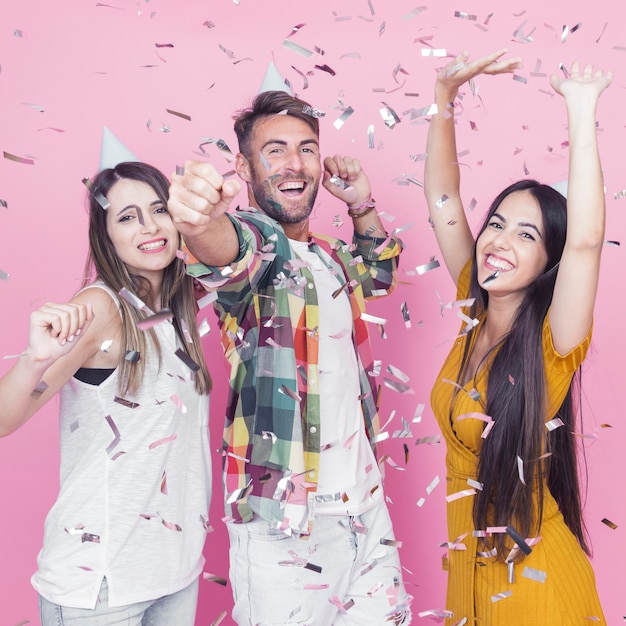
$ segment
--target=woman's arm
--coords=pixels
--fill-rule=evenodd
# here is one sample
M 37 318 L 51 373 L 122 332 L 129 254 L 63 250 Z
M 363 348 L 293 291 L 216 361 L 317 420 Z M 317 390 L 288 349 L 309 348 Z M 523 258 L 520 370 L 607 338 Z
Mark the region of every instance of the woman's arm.
M 511 72 L 522 64 L 519 58 L 499 60 L 508 50 L 502 49 L 474 61 L 468 63 L 469 56 L 467 52 L 462 52 L 451 62 L 438 72 L 435 87 L 435 103 L 438 111 L 431 118 L 427 142 L 427 156 L 425 165 L 424 190 L 434 231 L 445 263 L 456 284 L 461 271 L 471 256 L 474 242 L 465 214 L 460 195 L 460 175 L 457 157 L 454 110 L 453 103 L 462 84 L 481 74 L 497 74 Z
M 601 254 L 604 238 L 605 216 L 605 204 L 603 180 L 598 150 L 596 124 L 596 111 L 599 97 L 612 81 L 612 72 L 594 68 L 590 63 L 583 70 L 577 62 L 572 65 L 568 79 L 551 76 L 551 85 L 565 100 L 569 133 L 569 167 L 567 205 L 567 229 L 566 242 L 559 268 L 549 318 L 555 348 L 562 354 L 566 354 L 583 340 L 591 326 L 598 281 Z
M 31 314 L 28 347 L 15 364 L 0 380 L 0 436 L 6 436 L 19 428 L 55 394 L 74 374 L 84 364 L 99 350 L 105 334 L 110 335 L 112 325 L 108 300 L 115 306 L 108 295 L 98 289 L 92 289 L 77 295 L 71 302 L 63 304 L 47 303 Z

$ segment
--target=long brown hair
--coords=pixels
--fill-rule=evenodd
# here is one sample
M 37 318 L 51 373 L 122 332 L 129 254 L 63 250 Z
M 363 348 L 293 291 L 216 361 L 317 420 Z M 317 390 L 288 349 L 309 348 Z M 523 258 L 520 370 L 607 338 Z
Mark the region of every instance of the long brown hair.
M 486 399 L 481 399 L 484 412 L 493 418 L 494 426 L 482 444 L 479 457 L 477 479 L 484 487 L 475 495 L 473 515 L 476 529 L 484 529 L 489 526 L 513 526 L 522 537 L 529 537 L 539 532 L 543 516 L 544 480 L 555 499 L 567 525 L 585 551 L 589 553 L 582 516 L 575 438 L 574 434 L 576 417 L 572 389 L 579 377 L 575 375 L 557 415 L 565 425 L 548 433 L 546 427 L 547 395 L 542 344 L 542 329 L 553 295 L 558 267 L 565 244 L 567 217 L 565 198 L 555 190 L 534 180 L 522 180 L 506 188 L 494 199 L 478 236 L 483 232 L 501 203 L 512 192 L 527 191 L 535 198 L 542 214 L 545 244 L 548 260 L 543 273 L 529 286 L 508 335 L 484 357 L 483 364 L 494 350 L 498 350 L 489 369 Z M 470 284 L 470 297 L 475 299 L 469 313 L 473 319 L 488 310 L 488 292 L 477 282 L 477 264 L 473 263 Z M 505 535 L 495 534 L 492 541 L 484 540 L 486 549 L 497 548 L 497 560 L 505 560 L 510 546 Z M 471 339 L 467 338 L 458 382 L 462 381 L 469 362 Z M 517 467 L 517 457 L 523 458 L 525 485 L 520 479 Z M 538 493 L 538 506 L 534 508 L 533 495 L 535 488 Z
M 169 194 L 169 183 L 163 174 L 151 165 L 140 162 L 125 162 L 99 172 L 91 183 L 88 198 L 89 222 L 89 250 L 83 277 L 83 288 L 97 278 L 117 294 L 125 287 L 151 307 L 159 305 L 172 311 L 174 315 L 174 325 L 184 350 L 199 367 L 195 375 L 195 387 L 200 394 L 208 394 L 211 388 L 211 379 L 205 363 L 196 321 L 197 307 L 193 286 L 193 279 L 185 273 L 184 261 L 177 257 L 164 270 L 160 303 L 150 302 L 150 284 L 145 278 L 131 273 L 118 256 L 107 231 L 107 212 L 102 205 L 106 196 L 115 183 L 122 179 L 136 180 L 148 184 L 166 206 Z M 137 322 L 147 317 L 146 313 L 133 306 L 123 298 L 119 298 L 120 310 L 122 321 L 122 340 L 124 348 L 121 352 L 119 364 L 119 391 L 121 395 L 135 394 L 142 383 L 145 370 L 144 359 L 135 360 L 125 358 L 128 352 L 133 351 L 142 355 L 146 354 L 146 334 L 154 346 L 160 361 L 161 357 L 161 347 L 153 329 L 142 331 L 137 328 Z M 189 333 L 191 343 L 185 339 L 185 329 Z

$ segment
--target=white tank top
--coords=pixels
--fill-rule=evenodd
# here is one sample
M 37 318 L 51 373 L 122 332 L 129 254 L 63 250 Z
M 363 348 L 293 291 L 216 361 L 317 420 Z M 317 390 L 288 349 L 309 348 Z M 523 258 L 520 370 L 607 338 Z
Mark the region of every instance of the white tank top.
M 206 534 L 211 490 L 211 465 L 208 432 L 208 396 L 196 393 L 190 370 L 174 353 L 178 347 L 174 326 L 168 320 L 154 327 L 161 346 L 162 358 L 160 369 L 156 350 L 149 345 L 143 383 L 138 394 L 118 402 L 118 370 L 100 385 L 94 386 L 72 378 L 60 391 L 60 446 L 61 460 L 60 493 L 46 519 L 43 546 L 38 558 L 38 569 L 32 578 L 33 587 L 48 601 L 65 606 L 91 609 L 95 607 L 102 580 L 106 577 L 109 588 L 109 605 L 113 607 L 149 600 L 173 593 L 187 586 L 200 574 L 204 563 L 202 552 Z M 102 288 L 118 303 L 117 296 L 99 282 L 91 286 Z

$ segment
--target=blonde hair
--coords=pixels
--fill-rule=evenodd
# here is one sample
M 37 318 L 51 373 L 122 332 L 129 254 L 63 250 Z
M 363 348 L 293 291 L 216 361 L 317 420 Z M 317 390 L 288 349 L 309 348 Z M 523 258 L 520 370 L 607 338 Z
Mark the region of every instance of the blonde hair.
M 83 277 L 83 287 L 97 278 L 118 294 L 124 287 L 151 307 L 168 308 L 174 315 L 174 326 L 185 352 L 198 366 L 195 376 L 195 388 L 199 394 L 209 394 L 212 384 L 205 361 L 197 325 L 197 307 L 192 278 L 186 274 L 184 262 L 177 256 L 164 271 L 160 303 L 151 302 L 149 282 L 144 278 L 131 273 L 118 256 L 107 230 L 107 212 L 100 203 L 116 182 L 122 179 L 136 180 L 148 184 L 166 206 L 169 193 L 169 183 L 163 174 L 151 165 L 140 162 L 125 162 L 99 172 L 91 184 L 88 197 L 89 213 L 89 250 Z M 137 323 L 147 317 L 146 313 L 132 305 L 123 298 L 119 298 L 123 347 L 118 366 L 120 395 L 135 394 L 142 384 L 145 371 L 145 360 L 126 359 L 126 354 L 133 351 L 145 355 L 147 347 L 146 336 L 155 348 L 160 362 L 161 358 L 161 347 L 153 329 L 139 330 Z M 190 334 L 191 342 L 186 341 L 185 330 Z

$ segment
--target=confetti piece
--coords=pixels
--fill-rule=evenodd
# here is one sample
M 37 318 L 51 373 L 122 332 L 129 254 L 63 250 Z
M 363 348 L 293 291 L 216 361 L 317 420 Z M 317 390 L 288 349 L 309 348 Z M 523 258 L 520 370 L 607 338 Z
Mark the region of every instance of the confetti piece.
M 603 518 L 601 521 L 602 523 L 606 525 L 610 528 L 614 530 L 616 530 L 618 526 L 616 524 L 612 522 L 608 519 L 607 518 Z
M 545 423 L 546 428 L 550 431 L 552 431 L 564 425 L 563 421 L 559 418 L 557 417 Z
M 394 539 L 380 538 L 380 540 L 379 541 L 381 545 L 387 545 L 393 547 L 401 548 L 402 546 L 402 541 L 399 541 Z
M 113 449 L 118 445 L 121 439 L 120 433 L 115 423 L 110 415 L 106 415 L 105 419 L 109 425 L 114 434 L 114 438 L 106 449 L 106 453 L 110 454 Z
M 278 392 L 289 397 L 298 402 L 301 402 L 301 397 L 295 392 L 285 385 L 283 384 L 278 390 Z
M 439 445 L 441 442 L 441 435 L 434 435 L 430 436 L 419 438 L 415 441 L 415 445 L 420 445 L 424 444 L 433 445 Z
M 384 102 L 381 103 L 385 106 L 379 110 L 379 112 L 385 124 L 388 128 L 393 129 L 395 125 L 401 122 L 400 118 L 397 114 L 389 105 Z
M 307 57 L 311 57 L 314 53 L 312 51 L 286 39 L 282 41 L 282 45 L 286 48 L 303 56 Z
M 215 620 L 211 623 L 211 626 L 219 626 L 220 623 L 225 619 L 228 614 L 226 610 L 222 610 Z
M 227 580 L 224 578 L 207 572 L 203 572 L 202 576 L 204 581 L 214 582 L 221 585 L 225 587 L 227 586 Z
M 182 527 L 178 524 L 166 521 L 167 520 L 162 519 L 162 524 L 167 528 L 174 531 L 181 532 L 182 531 Z
M 509 525 L 506 529 L 507 533 L 525 554 L 528 555 L 532 552 L 532 549 L 528 543 L 518 533 L 513 526 Z
M 161 493 L 165 494 L 163 495 L 168 495 L 167 482 L 167 478 L 166 473 L 167 472 L 163 471 L 161 480 L 160 489 Z
M 149 444 L 148 448 L 151 450 L 155 448 L 165 444 L 173 441 L 177 439 L 177 434 L 173 434 L 169 436 L 155 441 Z
M 349 106 L 343 112 L 340 117 L 333 122 L 333 126 L 338 130 L 342 127 L 349 117 L 354 113 L 354 109 Z
M 435 257 L 432 257 L 430 261 L 427 263 L 416 267 L 416 272 L 417 270 L 418 275 L 422 275 L 441 266 L 439 262 Z
M 124 406 L 131 409 L 134 409 L 140 406 L 140 404 L 135 402 L 130 401 L 126 399 L 122 398 L 118 396 L 115 396 L 114 401 L 115 402 Z
M 512 594 L 512 590 L 507 590 L 509 591 L 502 592 L 491 596 L 491 600 L 493 604 L 494 603 L 501 600 L 510 597 Z
M 435 488 L 439 485 L 440 481 L 440 479 L 438 475 L 437 475 L 426 488 L 426 492 L 429 496 Z
M 83 533 L 81 536 L 81 541 L 82 543 L 89 542 L 96 543 L 100 543 L 100 538 L 98 535 L 90 533 Z
M 314 108 L 309 105 L 304 105 L 303 109 L 303 113 L 317 119 L 324 117 L 326 113 L 318 109 Z
M 547 576 L 547 572 L 528 567 L 525 567 L 522 576 L 531 580 L 534 580 L 538 582 L 545 583 Z
M 181 413 L 185 414 L 187 413 L 187 409 L 185 405 L 178 395 L 174 394 L 170 397 L 170 399 L 175 405 Z
M 175 352 L 175 354 L 191 371 L 195 373 L 199 371 L 200 367 L 183 349 L 179 348 Z
M 4 158 L 5 158 L 12 161 L 23 164 L 34 165 L 34 161 L 31 159 L 23 157 L 20 157 L 16 155 L 4 151 L 3 154 Z
M 445 499 L 449 503 L 462 498 L 469 496 L 476 495 L 476 489 L 466 489 L 447 495 Z
M 162 310 L 144 319 L 137 322 L 137 328 L 141 330 L 146 330 L 166 321 L 171 320 L 174 316 L 171 310 L 166 309 L 162 309 Z
M 447 49 L 427 49 L 421 48 L 421 55 L 424 57 L 447 57 Z

